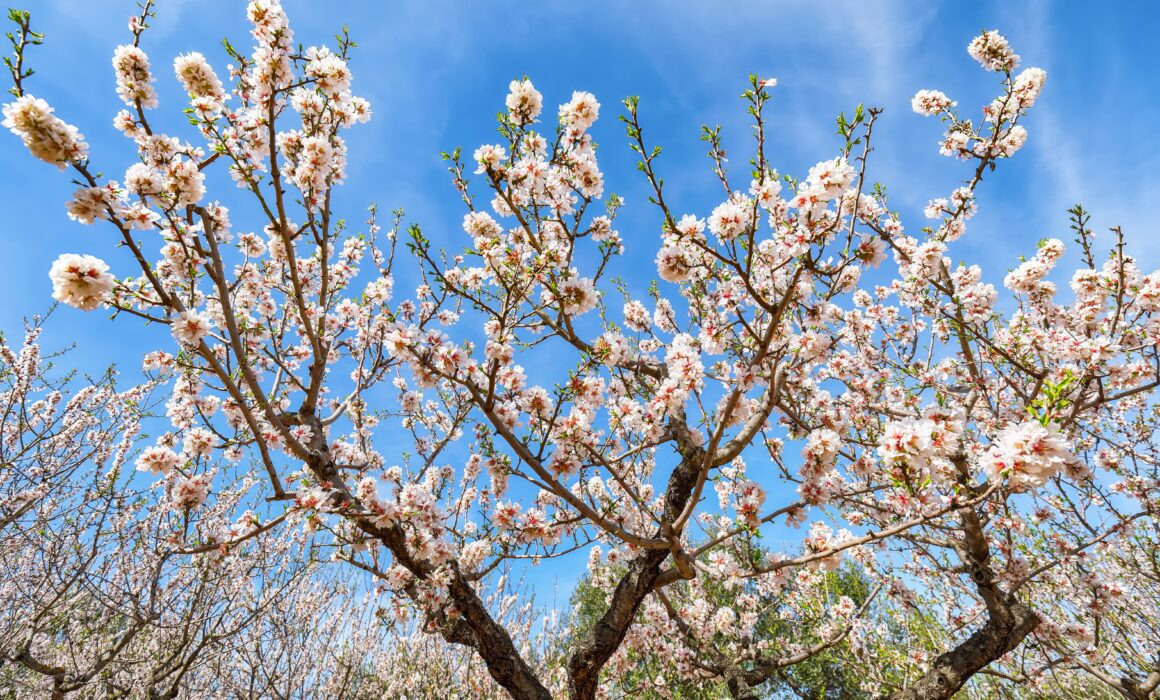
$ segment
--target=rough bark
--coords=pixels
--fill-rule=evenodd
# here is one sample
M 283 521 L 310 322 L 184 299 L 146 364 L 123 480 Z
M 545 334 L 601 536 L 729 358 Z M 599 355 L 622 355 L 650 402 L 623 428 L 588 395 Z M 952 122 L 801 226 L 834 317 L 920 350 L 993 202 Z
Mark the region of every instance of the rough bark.
M 612 595 L 608 609 L 588 632 L 577 643 L 568 661 L 568 667 L 571 695 L 575 700 L 590 700 L 594 697 L 600 670 L 621 644 L 642 601 L 652 589 L 661 567 L 668 554 L 666 550 L 649 550 L 631 562 L 627 571 L 620 581 Z
M 1012 601 L 1008 608 L 1010 614 L 1003 619 L 992 617 L 977 631 L 952 650 L 944 653 L 935 659 L 927 673 L 910 686 L 892 695 L 892 700 L 944 700 L 950 698 L 976 673 L 1018 646 L 1040 622 L 1034 612 L 1020 603 Z
M 551 700 L 551 695 L 525 661 L 508 633 L 492 616 L 474 589 L 456 566 L 454 568 L 447 592 L 459 616 L 453 619 L 444 614 L 434 621 L 446 640 L 471 647 L 479 654 L 492 678 L 516 700 Z M 335 505 L 342 507 L 357 507 L 357 502 L 351 494 L 340 472 L 331 459 L 324 439 L 325 431 L 315 414 L 285 415 L 285 423 L 301 422 L 314 428 L 314 437 L 309 445 L 310 455 L 306 462 L 321 482 L 330 486 Z M 377 526 L 372 518 L 355 516 L 350 519 L 363 531 L 381 541 L 392 553 L 400 564 L 418 577 L 430 573 L 430 567 L 412 557 L 407 547 L 405 534 L 397 525 Z
M 632 561 L 613 593 L 607 610 L 591 629 L 577 641 L 567 665 L 571 697 L 575 700 L 592 700 L 595 696 L 600 671 L 611 656 L 620 646 L 640 605 L 655 586 L 663 564 L 671 552 L 667 550 L 652 549 L 644 552 Z M 700 471 L 706 463 L 704 450 L 694 445 L 687 431 L 682 421 L 671 423 L 682 459 L 668 479 L 661 522 L 668 526 L 676 520 L 689 502 Z M 658 528 L 656 537 L 671 536 L 662 528 Z
M 1129 700 L 1152 700 L 1157 697 L 1155 692 L 1160 685 L 1160 671 L 1155 671 L 1143 680 L 1139 680 L 1128 678 L 1122 678 L 1118 680 L 1118 685 L 1115 686 L 1117 690 Z
M 728 691 L 733 700 L 759 700 L 759 696 L 753 689 L 745 677 L 745 674 L 735 665 L 731 665 L 726 670 L 724 674 Z
M 973 508 L 961 512 L 961 538 L 955 545 L 956 552 L 986 608 L 987 620 L 981 628 L 953 649 L 938 656 L 925 674 L 912 684 L 891 696 L 891 700 L 948 700 L 976 673 L 1017 647 L 1038 624 L 1039 620 L 1032 610 L 1009 594 L 1000 586 L 990 565 L 990 546 L 986 536 L 984 521 Z M 965 458 L 960 457 L 954 461 L 959 470 L 963 488 L 969 488 L 969 471 Z
M 462 615 L 462 621 L 469 630 L 471 638 L 469 643 L 483 659 L 491 677 L 516 700 L 551 700 L 551 696 L 520 654 L 506 630 L 494 620 L 474 590 L 457 569 L 448 591 Z

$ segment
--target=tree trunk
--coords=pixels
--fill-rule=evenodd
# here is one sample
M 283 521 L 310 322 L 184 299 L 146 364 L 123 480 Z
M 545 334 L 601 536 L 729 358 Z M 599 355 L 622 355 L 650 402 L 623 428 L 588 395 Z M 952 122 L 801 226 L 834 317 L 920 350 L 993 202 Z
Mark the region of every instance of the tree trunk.
M 891 696 L 891 700 L 948 700 L 976 673 L 1018 646 L 1039 623 L 1038 617 L 1028 608 L 1020 603 L 1012 601 L 1008 607 L 1009 614 L 1002 620 L 997 617 L 991 617 L 984 626 L 952 650 L 937 657 L 928 671 L 913 684 Z
M 1151 700 L 1157 696 L 1153 693 L 1160 685 L 1160 670 L 1150 674 L 1146 679 L 1139 681 L 1128 678 L 1121 678 L 1117 687 L 1118 691 L 1130 700 Z
M 938 656 L 925 674 L 908 687 L 890 696 L 891 700 L 948 700 L 976 673 L 1017 647 L 1039 625 L 1039 619 L 1032 610 L 1009 594 L 999 585 L 990 564 L 990 547 L 985 531 L 984 522 L 972 507 L 960 512 L 962 537 L 953 547 L 986 607 L 988 618 L 981 628 L 953 649 Z M 961 455 L 951 459 L 959 471 L 961 485 L 967 490 L 971 484 L 971 471 L 966 457 Z
M 456 566 L 454 568 L 447 592 L 460 616 L 455 619 L 440 619 L 441 634 L 449 641 L 471 647 L 479 654 L 492 678 L 515 700 L 552 700 L 551 695 L 522 657 L 508 632 L 492 616 L 474 589 Z M 315 414 L 300 415 L 289 419 L 311 426 L 314 430 L 310 447 L 312 454 L 306 463 L 321 481 L 331 486 L 333 500 L 344 506 L 355 502 L 338 468 L 330 458 L 324 436 L 326 431 Z M 350 520 L 363 531 L 375 537 L 392 552 L 398 562 L 418 577 L 429 573 L 430 567 L 412 557 L 407 547 L 403 531 L 396 524 L 380 527 L 369 517 L 355 517 Z
M 491 677 L 516 700 L 552 700 L 551 695 L 518 652 L 509 634 L 490 614 L 472 587 L 456 569 L 449 588 L 450 595 L 463 617 L 461 622 L 466 623 L 471 640 L 456 640 L 468 642 L 482 658 Z
M 594 700 L 600 671 L 611 656 L 620 647 L 640 605 L 652 590 L 661 572 L 661 567 L 670 554 L 668 549 L 649 549 L 631 561 L 626 572 L 614 591 L 607 611 L 597 622 L 576 644 L 567 664 L 571 699 L 576 700 Z M 683 459 L 669 476 L 664 498 L 664 508 L 661 521 L 667 525 L 674 523 L 689 502 L 700 471 L 706 464 L 705 451 L 692 440 L 681 414 L 669 423 Z M 662 528 L 658 528 L 656 537 L 666 536 Z
M 750 686 L 746 680 L 743 673 L 735 664 L 731 664 L 724 674 L 728 690 L 733 700 L 760 700 L 759 696 Z

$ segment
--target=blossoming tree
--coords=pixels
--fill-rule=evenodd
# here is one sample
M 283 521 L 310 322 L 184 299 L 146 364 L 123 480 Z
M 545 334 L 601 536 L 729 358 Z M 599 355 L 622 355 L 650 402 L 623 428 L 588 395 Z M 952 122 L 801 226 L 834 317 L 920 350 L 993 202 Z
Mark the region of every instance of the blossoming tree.
M 1127 698 L 1147 697 L 1160 683 L 1160 665 L 1137 625 L 1156 620 L 1154 537 L 1157 479 L 1152 390 L 1160 384 L 1160 274 L 1140 272 L 1118 231 L 1105 258 L 1079 207 L 1072 214 L 1080 260 L 1066 303 L 1049 277 L 1065 255 L 1062 241 L 1046 240 L 1005 278 L 1005 299 L 977 266 L 954 258 L 985 176 L 1025 145 L 1023 119 L 1044 87 L 1045 71 L 1026 68 L 1001 34 L 988 30 L 969 43 L 968 54 L 998 78 L 999 94 L 974 121 L 941 91 L 920 90 L 912 108 L 945 124 L 940 153 L 964 161 L 965 184 L 927 206 L 928 225 L 908 228 L 870 177 L 876 108 L 840 117 L 838 146 L 802 178 L 779 173 L 766 156 L 766 108 L 775 80 L 754 78 L 744 96 L 756 136 L 748 173 L 729 173 L 719 130 L 705 130 L 723 199 L 712 211 L 687 213 L 664 190 L 659 148 L 648 141 L 634 98 L 621 118 L 651 192 L 660 234 L 653 294 L 637 299 L 609 276 L 627 245 L 615 228 L 620 198 L 606 197 L 591 131 L 602 109 L 594 95 L 576 91 L 549 121 L 531 80 L 513 80 L 500 121 L 501 142 L 446 157 L 464 208 L 465 253 L 445 253 L 416 227 L 380 224 L 376 210 L 356 236 L 332 206 L 331 192 L 346 176 L 345 130 L 370 119 L 371 105 L 353 94 L 345 32 L 334 48 L 299 48 L 278 0 L 251 0 L 247 10 L 255 46 L 248 55 L 233 48 L 226 82 L 198 52 L 178 55 L 173 73 L 188 93 L 192 143 L 158 130 L 153 70 L 139 43 L 153 11 L 147 1 L 112 58 L 118 95 L 127 107 L 113 119 L 139 157 L 118 181 L 99 177 L 82 134 L 27 91 L 24 46 L 33 37 L 23 14 L 12 67 L 16 100 L 4 107 L 4 122 L 36 158 L 72 172 L 80 184 L 67 208 L 72 220 L 111 225 L 127 253 L 111 266 L 90 254 L 64 255 L 50 270 L 56 300 L 83 310 L 107 308 L 172 331 L 144 366 L 170 382 L 169 429 L 135 461 L 163 483 L 191 545 L 226 553 L 265 528 L 307 527 L 328 538 L 336 559 L 394 591 L 396 616 L 416 616 L 427 631 L 475 651 L 496 683 L 516 699 L 631 694 L 616 681 L 641 653 L 664 660 L 682 682 L 718 684 L 737 698 L 751 698 L 782 671 L 843 644 L 863 665 L 864 691 L 899 698 L 945 698 L 1001 681 L 1018 685 L 1075 673 Z M 591 581 L 605 596 L 603 609 L 554 666 L 529 657 L 480 593 L 510 564 L 561 557 L 586 552 Z M 248 470 L 271 512 L 226 532 L 199 514 L 223 510 L 218 463 Z M 845 562 L 870 584 L 858 600 L 834 594 L 825 582 Z M 249 196 L 249 209 L 228 208 L 207 193 L 220 170 Z M 776 552 L 763 544 L 762 533 L 809 524 L 798 545 Z M 393 299 L 401 260 L 420 282 L 401 302 Z M 550 370 L 526 370 L 521 362 L 550 351 Z M 1151 591 L 1141 610 L 1122 603 L 1129 590 Z M 785 630 L 774 638 L 764 632 L 775 618 Z
M 111 372 L 76 390 L 77 378 L 56 368 L 67 354 L 45 354 L 38 341 L 45 319 L 36 319 L 18 351 L 0 341 L 0 545 L 0 686 L 6 696 L 66 698 L 180 698 L 217 696 L 346 699 L 436 695 L 457 700 L 501 697 L 479 661 L 409 622 L 384 624 L 377 600 L 381 596 L 325 564 L 324 543 L 294 521 L 305 513 L 289 513 L 288 528 L 262 522 L 257 511 L 245 509 L 235 523 L 231 517 L 254 491 L 246 472 L 219 468 L 214 475 L 215 502 L 193 511 L 182 504 L 192 496 L 180 480 L 142 484 L 131 478 L 130 455 L 149 422 L 156 386 L 153 381 L 118 393 Z M 555 644 L 554 625 L 541 623 L 531 602 L 502 583 L 486 596 L 515 638 L 526 641 L 520 652 L 534 659 Z M 209 541 L 197 542 L 197 531 L 215 533 Z

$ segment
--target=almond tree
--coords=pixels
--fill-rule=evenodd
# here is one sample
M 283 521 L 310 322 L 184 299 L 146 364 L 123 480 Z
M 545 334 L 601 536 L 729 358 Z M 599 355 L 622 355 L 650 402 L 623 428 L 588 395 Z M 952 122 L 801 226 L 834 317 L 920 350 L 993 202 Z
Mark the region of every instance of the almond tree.
M 231 517 L 250 485 L 223 489 L 213 507 L 190 512 L 181 480 L 167 490 L 143 489 L 131 479 L 130 460 L 153 402 L 154 381 L 118 392 L 110 372 L 74 391 L 76 377 L 55 370 L 63 355 L 43 356 L 38 340 L 43 318 L 30 327 L 19 352 L 0 342 L 0 464 L 0 661 L 4 687 L 23 695 L 175 698 L 189 683 L 190 670 L 214 654 L 221 654 L 275 603 L 284 605 L 306 569 L 300 565 L 301 539 L 258 537 L 268 530 L 250 511 L 233 522 Z M 205 537 L 227 537 L 250 541 L 227 557 L 217 544 L 204 544 Z
M 24 14 L 12 64 L 16 100 L 4 107 L 5 122 L 34 156 L 73 173 L 79 184 L 67 212 L 78 223 L 107 222 L 126 251 L 115 277 L 97 256 L 62 255 L 51 271 L 55 299 L 169 327 L 177 351 L 153 352 L 146 363 L 175 374 L 168 411 L 172 429 L 141 456 L 187 511 L 210 510 L 229 489 L 217 483 L 219 459 L 255 465 L 251 475 L 269 488 L 267 522 L 328 536 L 336 558 L 395 592 L 400 616 L 417 615 L 425 629 L 475 651 L 496 683 L 516 698 L 594 698 L 631 649 L 648 648 L 691 677 L 720 679 L 736 698 L 752 698 L 778 672 L 848 640 L 859 647 L 882 635 L 869 611 L 878 595 L 897 613 L 895 628 L 915 635 L 897 663 L 864 654 L 866 691 L 899 698 L 947 698 L 1015 651 L 1050 620 L 1059 573 L 1102 546 L 1130 556 L 1155 526 L 1156 466 L 1150 393 L 1160 383 L 1156 312 L 1160 309 L 1160 274 L 1143 275 L 1119 234 L 1102 256 L 1081 209 L 1074 216 L 1080 263 L 1070 304 L 1047 278 L 1064 257 L 1064 243 L 1048 239 L 1003 280 L 1015 298 L 1002 300 L 979 266 L 954 259 L 955 241 L 967 234 L 982 179 L 1025 145 L 1023 122 L 1047 75 L 1037 67 L 1018 71 L 1020 59 L 997 31 L 976 36 L 967 53 L 998 78 L 998 95 L 975 121 L 938 90 L 919 90 L 912 108 L 946 125 L 939 151 L 966 162 L 964 185 L 926 207 L 929 225 L 909 230 L 870 175 L 876 122 L 882 111 L 862 108 L 838 119 L 840 141 L 804 178 L 779 173 L 766 157 L 767 109 L 775 79 L 753 77 L 743 99 L 753 120 L 752 158 L 740 181 L 729 171 L 720 130 L 705 129 L 722 201 L 707 216 L 686 212 L 665 193 L 659 149 L 646 138 L 636 98 L 621 117 L 650 188 L 659 231 L 658 284 L 639 299 L 611 277 L 627 244 L 616 230 L 618 196 L 605 196 L 592 133 L 602 105 L 586 91 L 560 105 L 555 124 L 542 129 L 543 97 L 526 77 L 510 84 L 498 143 L 478 147 L 473 170 L 457 150 L 447 156 L 455 188 L 466 208 L 467 251 L 444 253 L 416 226 L 404 235 L 399 214 L 385 229 L 374 209 L 360 235 L 331 206 L 349 155 L 342 134 L 372 113 L 367 102 L 351 93 L 350 42 L 301 49 L 277 0 L 252 0 L 247 9 L 255 45 L 250 54 L 226 45 L 233 63 L 225 84 L 200 53 L 179 54 L 173 70 L 188 94 L 193 143 L 168 135 L 155 115 L 158 104 L 149 58 L 141 47 L 151 3 L 129 22 L 133 42 L 117 47 L 112 64 L 125 109 L 113 121 L 140 156 L 120 180 L 107 180 L 76 129 L 27 91 L 24 46 L 32 36 Z M 507 566 L 586 552 L 607 607 L 554 670 L 537 667 L 479 593 Z M 861 607 L 816 590 L 819 574 L 853 561 L 875 585 Z M 777 609 L 799 632 L 793 645 L 766 645 L 752 632 L 767 611 Z M 810 524 L 798 546 L 774 552 L 756 540 L 778 523 Z M 251 205 L 244 210 L 207 195 L 224 169 Z M 708 611 L 705 590 L 724 587 L 736 594 L 735 607 Z M 1056 663 L 1049 633 L 1029 673 L 1040 674 Z M 208 544 L 230 550 L 247 532 L 203 535 Z M 393 301 L 395 279 L 420 278 L 403 301 Z M 1134 479 L 1112 492 L 1125 462 Z M 550 357 L 550 368 L 524 369 L 535 358 Z M 930 626 L 900 624 L 916 613 Z
M 498 697 L 499 689 L 468 651 L 433 638 L 412 622 L 397 621 L 382 593 L 351 582 L 347 573 L 326 564 L 308 529 L 263 522 L 254 510 L 240 508 L 262 485 L 221 467 L 213 478 L 217 486 L 213 505 L 188 507 L 179 490 L 157 488 L 132 477 L 131 462 L 135 447 L 152 424 L 156 380 L 119 392 L 112 371 L 86 384 L 61 367 L 68 353 L 44 354 L 38 341 L 45 319 L 37 318 L 17 350 L 0 341 L 0 607 L 0 689 L 5 697 L 114 698 L 276 697 L 283 698 L 369 698 L 443 694 L 450 683 L 460 698 Z M 524 643 L 520 651 L 543 664 L 548 658 L 539 645 L 553 643 L 558 625 L 538 618 L 536 608 L 511 585 L 501 584 L 487 595 L 507 628 Z M 137 453 L 138 465 L 148 468 L 156 459 L 156 449 Z

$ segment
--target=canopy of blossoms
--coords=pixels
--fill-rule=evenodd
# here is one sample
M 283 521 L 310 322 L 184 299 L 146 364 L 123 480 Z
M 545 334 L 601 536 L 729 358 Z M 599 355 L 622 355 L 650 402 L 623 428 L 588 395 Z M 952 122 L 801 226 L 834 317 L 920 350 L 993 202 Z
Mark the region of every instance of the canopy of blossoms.
M 251 51 L 227 46 L 231 65 L 220 75 L 200 52 L 177 54 L 171 75 L 188 93 L 186 129 L 164 133 L 152 59 L 139 47 L 153 12 L 148 2 L 112 58 L 122 110 L 113 120 L 136 162 L 109 180 L 80 132 L 37 96 L 19 66 L 3 123 L 38 159 L 68 172 L 78 184 L 66 214 L 109 233 L 58 259 L 49 271 L 55 300 L 77 309 L 111 311 L 115 324 L 149 323 L 158 348 L 143 358 L 151 391 L 164 391 L 165 425 L 133 451 L 135 466 L 155 484 L 132 518 L 164 525 L 164 559 L 258 581 L 272 596 L 302 596 L 309 576 L 274 561 L 309 546 L 367 582 L 375 597 L 345 600 L 469 650 L 493 683 L 514 698 L 629 697 L 688 684 L 751 699 L 788 670 L 839 648 L 857 668 L 861 693 L 898 698 L 948 698 L 961 689 L 983 698 L 1057 682 L 1144 699 L 1159 686 L 1160 573 L 1156 557 L 1157 460 L 1155 387 L 1160 386 L 1160 273 L 1140 270 L 1124 235 L 1096 236 L 1080 206 L 1071 211 L 1073 243 L 1045 239 L 1002 278 L 961 255 L 984 179 L 1026 144 L 1025 119 L 1046 83 L 1044 70 L 1025 67 L 1002 34 L 986 30 L 966 47 L 997 89 L 975 117 L 938 90 L 918 90 L 911 107 L 943 124 L 939 153 L 963 162 L 963 185 L 930 201 L 924 221 L 903 221 L 872 174 L 877 108 L 840 116 L 836 145 L 805 173 L 780 172 L 766 155 L 767 108 L 777 81 L 753 75 L 742 98 L 755 135 L 747 162 L 726 159 L 719 128 L 704 131 L 722 194 L 711 211 L 689 211 L 664 189 L 661 148 L 649 141 L 639 101 L 626 99 L 619 116 L 650 191 L 657 236 L 621 237 L 616 214 L 627 202 L 606 192 L 593 133 L 610 109 L 587 91 L 558 96 L 554 114 L 529 78 L 511 81 L 495 142 L 446 156 L 463 211 L 462 230 L 437 237 L 372 212 L 358 227 L 334 210 L 331 194 L 347 174 L 346 131 L 372 118 L 346 63 L 353 43 L 342 33 L 335 48 L 299 46 L 278 0 L 250 1 Z M 551 653 L 532 648 L 526 616 L 514 621 L 503 577 L 523 563 L 583 559 L 601 604 L 593 622 Z M 612 273 L 629 246 L 655 257 L 657 283 L 636 297 Z M 112 396 L 69 404 L 68 420 L 105 411 Z M 223 205 L 216 174 L 245 194 L 246 207 Z M 865 585 L 854 598 L 832 588 L 843 571 Z M 52 670 L 28 647 L 11 661 Z

